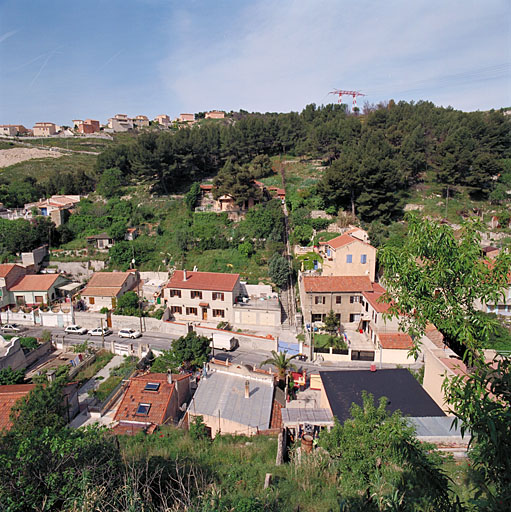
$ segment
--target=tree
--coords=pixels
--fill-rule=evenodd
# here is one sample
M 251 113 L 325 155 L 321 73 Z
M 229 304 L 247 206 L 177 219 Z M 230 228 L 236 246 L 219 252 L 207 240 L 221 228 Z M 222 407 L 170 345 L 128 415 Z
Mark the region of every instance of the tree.
M 269 274 L 271 279 L 279 288 L 283 288 L 287 286 L 288 280 L 291 274 L 291 269 L 289 263 L 285 257 L 277 253 L 275 253 L 272 257 L 269 262 Z
M 120 297 L 117 302 L 117 306 L 113 314 L 119 315 L 136 316 L 141 316 L 140 305 L 140 301 L 137 293 L 133 291 L 129 291 Z
M 24 382 L 24 371 L 20 369 L 14 371 L 11 367 L 7 367 L 0 370 L 0 385 L 20 384 Z
M 169 370 L 176 371 L 179 365 L 175 361 L 173 352 L 170 350 L 164 350 L 161 355 L 156 358 L 151 366 L 150 373 L 165 373 Z
M 333 334 L 337 332 L 339 328 L 340 324 L 340 322 L 338 318 L 333 311 L 334 310 L 330 310 L 330 311 L 326 316 L 324 322 L 325 329 L 331 334 Z
M 477 223 L 472 221 L 464 223 L 456 237 L 451 227 L 421 218 L 413 214 L 407 216 L 408 224 L 407 237 L 401 246 L 385 246 L 377 255 L 384 271 L 387 290 L 386 299 L 391 302 L 390 315 L 399 316 L 402 329 L 413 335 L 415 350 L 428 323 L 433 323 L 443 335 L 447 345 L 463 358 L 467 349 L 472 355 L 485 345 L 495 325 L 489 317 L 481 317 L 476 308 L 476 302 L 496 303 L 507 286 L 509 270 L 511 266 L 511 255 L 503 250 L 490 264 L 481 258 L 480 237 Z
M 116 167 L 112 167 L 114 168 L 109 168 L 103 171 L 97 186 L 97 190 L 102 196 L 106 198 L 110 198 L 120 196 L 122 191 L 122 187 L 124 183 L 123 174 L 121 170 Z
M 195 331 L 190 332 L 174 341 L 173 341 L 168 358 L 173 363 L 175 367 L 183 366 L 192 369 L 200 367 L 206 362 L 211 351 L 209 338 L 197 335 Z
M 200 185 L 198 182 L 194 182 L 185 196 L 185 202 L 188 210 L 193 211 L 199 199 L 201 194 Z
M 428 446 L 422 445 L 415 436 L 414 430 L 401 415 L 399 411 L 390 414 L 386 409 L 387 399 L 383 396 L 376 407 L 373 396 L 363 391 L 363 406 L 352 404 L 351 417 L 342 426 L 338 421 L 330 432 L 323 431 L 319 443 L 331 456 L 339 474 L 339 485 L 348 510 L 357 503 L 361 510 L 424 510 L 449 511 L 458 510 L 454 501 L 450 496 L 448 479 L 441 469 L 441 457 Z
M 293 231 L 293 238 L 296 243 L 303 246 L 309 245 L 311 241 L 313 233 L 313 228 L 309 225 L 297 225 Z
M 108 231 L 109 235 L 116 241 L 119 241 L 124 240 L 125 234 L 126 236 L 126 232 L 127 226 L 125 221 L 119 220 L 120 221 L 113 222 Z
M 260 363 L 260 366 L 263 366 L 267 364 L 270 364 L 276 367 L 278 374 L 279 381 L 284 381 L 285 377 L 289 370 L 297 369 L 296 367 L 291 361 L 300 355 L 298 354 L 288 357 L 287 356 L 287 352 L 281 352 L 271 351 L 272 357 Z
M 254 248 L 252 243 L 250 241 L 246 240 L 245 241 L 239 244 L 238 247 L 238 252 L 242 255 L 247 258 L 254 252 Z

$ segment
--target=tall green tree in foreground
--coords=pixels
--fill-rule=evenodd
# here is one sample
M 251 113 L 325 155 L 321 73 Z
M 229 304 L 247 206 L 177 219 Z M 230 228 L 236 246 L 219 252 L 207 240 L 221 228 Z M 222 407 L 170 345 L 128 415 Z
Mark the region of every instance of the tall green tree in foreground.
M 363 392 L 363 407 L 352 404 L 351 417 L 342 425 L 337 422 L 331 431 L 322 433 L 320 440 L 321 446 L 326 449 L 333 458 L 344 507 L 340 510 L 357 511 L 390 510 L 409 511 L 429 510 L 442 511 L 452 511 L 461 510 L 451 492 L 448 479 L 441 469 L 442 457 L 429 446 L 421 444 L 415 436 L 414 430 L 401 415 L 399 411 L 390 414 L 386 408 L 387 399 L 383 396 L 376 406 L 372 395 Z
M 444 381 L 445 398 L 463 431 L 469 430 L 471 435 L 469 455 L 473 463 L 478 510 L 508 511 L 511 494 L 511 366 L 509 359 L 497 357 L 491 364 L 485 361 L 482 351 L 497 326 L 495 319 L 476 310 L 476 302 L 495 303 L 507 288 L 511 264 L 511 254 L 503 252 L 489 262 L 482 259 L 480 249 L 480 236 L 475 223 L 465 223 L 457 237 L 450 227 L 411 216 L 408 220 L 408 236 L 403 247 L 385 247 L 378 255 L 384 268 L 388 299 L 392 298 L 391 315 L 402 314 L 402 328 L 415 336 L 415 351 L 427 324 L 431 322 L 442 332 L 447 345 L 464 358 L 468 366 L 467 373 Z

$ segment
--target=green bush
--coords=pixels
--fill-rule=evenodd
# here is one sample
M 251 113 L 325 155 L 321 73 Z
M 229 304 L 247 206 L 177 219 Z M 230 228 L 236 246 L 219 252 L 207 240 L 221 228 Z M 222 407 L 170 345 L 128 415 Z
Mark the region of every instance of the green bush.
M 20 338 L 20 343 L 21 347 L 28 350 L 32 350 L 36 349 L 39 345 L 38 340 L 34 337 L 24 337 Z

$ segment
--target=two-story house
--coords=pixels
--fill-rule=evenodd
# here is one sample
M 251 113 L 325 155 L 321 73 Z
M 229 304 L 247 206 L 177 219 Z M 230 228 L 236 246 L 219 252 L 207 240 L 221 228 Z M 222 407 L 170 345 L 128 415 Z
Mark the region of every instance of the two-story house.
M 57 133 L 57 127 L 54 123 L 48 122 L 36 122 L 33 128 L 33 134 L 35 137 L 42 136 L 44 137 L 53 135 Z
M 322 276 L 368 276 L 372 283 L 375 279 L 376 261 L 376 248 L 354 236 L 346 233 L 339 236 L 327 242 L 320 242 L 320 253 L 323 257 Z
M 178 321 L 188 321 L 217 322 L 226 321 L 230 323 L 234 323 L 234 307 L 237 297 L 241 295 L 240 274 L 234 274 L 179 270 L 175 272 L 164 290 L 164 301 L 170 312 L 171 318 Z
M 330 311 L 334 312 L 339 320 L 343 324 L 359 322 L 362 312 L 362 293 L 373 290 L 373 285 L 368 276 L 305 276 L 300 274 L 299 284 L 301 303 L 306 323 L 323 322 Z

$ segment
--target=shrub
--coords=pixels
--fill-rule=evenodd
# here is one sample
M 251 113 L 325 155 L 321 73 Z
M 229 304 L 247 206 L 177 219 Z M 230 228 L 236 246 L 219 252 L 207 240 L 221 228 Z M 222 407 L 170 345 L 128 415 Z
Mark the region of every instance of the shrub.
M 41 339 L 44 343 L 45 342 L 51 341 L 52 337 L 51 332 L 47 330 L 43 330 L 41 335 Z
M 109 308 L 107 307 L 103 307 L 100 309 L 100 313 L 103 314 L 107 314 L 109 312 Z
M 20 343 L 21 347 L 28 350 L 33 350 L 35 349 L 40 345 L 35 337 L 23 337 L 21 338 L 20 339 Z
M 190 425 L 189 430 L 190 436 L 195 440 L 200 440 L 208 438 L 208 432 L 202 416 L 196 416 Z

